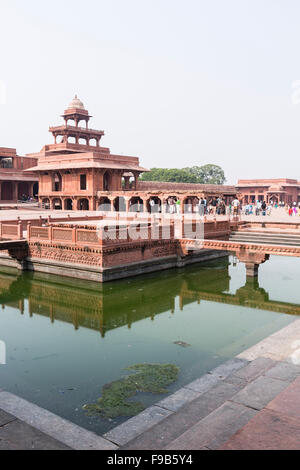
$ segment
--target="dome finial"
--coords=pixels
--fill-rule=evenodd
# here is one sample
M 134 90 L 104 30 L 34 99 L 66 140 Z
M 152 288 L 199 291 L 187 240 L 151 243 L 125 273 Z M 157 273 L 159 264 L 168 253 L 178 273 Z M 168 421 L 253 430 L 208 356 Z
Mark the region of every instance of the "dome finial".
M 74 98 L 71 102 L 68 107 L 68 109 L 79 109 L 83 110 L 85 109 L 84 105 L 80 99 L 78 99 L 77 93 Z

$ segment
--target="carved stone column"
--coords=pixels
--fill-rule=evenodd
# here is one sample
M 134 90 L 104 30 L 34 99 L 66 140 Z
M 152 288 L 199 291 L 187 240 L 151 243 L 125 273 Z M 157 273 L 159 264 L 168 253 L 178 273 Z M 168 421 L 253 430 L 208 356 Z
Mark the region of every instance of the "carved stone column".
M 237 258 L 242 262 L 245 263 L 246 269 L 246 274 L 247 278 L 253 277 L 257 277 L 258 275 L 258 271 L 259 265 L 263 263 L 269 259 L 269 255 L 264 253 L 251 252 L 250 249 L 248 252 L 247 248 L 246 248 L 236 253 Z

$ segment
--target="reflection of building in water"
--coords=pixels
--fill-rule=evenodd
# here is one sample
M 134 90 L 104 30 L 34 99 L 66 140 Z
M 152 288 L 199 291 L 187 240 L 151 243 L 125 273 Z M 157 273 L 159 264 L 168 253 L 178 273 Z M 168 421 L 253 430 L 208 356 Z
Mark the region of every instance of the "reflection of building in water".
M 39 315 L 49 317 L 52 322 L 57 320 L 73 324 L 76 329 L 81 327 L 93 329 L 99 331 L 103 337 L 109 331 L 126 325 L 130 328 L 135 322 L 148 318 L 154 320 L 156 315 L 166 312 L 175 312 L 175 299 L 179 297 L 180 308 L 184 309 L 186 305 L 203 300 L 291 314 L 300 314 L 300 305 L 269 300 L 268 292 L 259 287 L 257 280 L 249 281 L 234 294 L 228 294 L 230 281 L 227 259 L 218 262 L 215 268 L 198 268 L 193 267 L 186 271 L 173 276 L 163 272 L 161 276 L 148 278 L 146 282 L 140 279 L 107 284 L 90 289 L 90 284 L 70 280 L 55 278 L 39 274 L 29 274 L 18 277 L 8 271 L 0 273 L 0 303 L 19 309 L 23 314 L 24 310 L 24 300 L 28 298 L 28 307 L 30 316 Z

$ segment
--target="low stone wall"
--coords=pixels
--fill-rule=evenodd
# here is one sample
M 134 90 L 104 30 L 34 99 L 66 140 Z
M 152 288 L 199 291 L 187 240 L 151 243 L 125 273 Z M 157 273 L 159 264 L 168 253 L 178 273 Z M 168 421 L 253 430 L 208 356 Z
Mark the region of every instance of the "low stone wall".
M 267 228 L 270 229 L 282 229 L 285 233 L 288 229 L 293 230 L 299 230 L 300 233 L 300 218 L 299 216 L 299 221 L 295 221 L 294 223 L 291 219 L 291 222 L 270 222 L 266 220 L 267 221 L 261 222 L 263 221 L 248 221 L 250 222 L 245 221 L 240 224 L 238 228 L 239 230 L 256 229 L 254 228 L 261 229 Z
M 186 236 L 196 229 L 196 221 L 190 220 L 185 224 L 181 221 L 177 222 L 178 228 L 174 223 L 166 224 L 160 224 L 156 221 L 152 222 L 135 220 L 130 225 L 123 223 L 119 219 L 118 224 L 105 227 L 58 224 L 44 226 L 27 224 L 27 243 L 23 250 L 16 252 L 1 252 L 0 259 L 0 264 L 16 265 L 21 270 L 34 270 L 54 274 L 101 281 L 110 280 L 173 267 L 179 267 L 201 260 L 224 256 L 224 253 L 216 253 L 211 250 L 204 250 L 200 253 L 183 253 L 179 240 L 175 235 L 176 228 L 180 229 Z M 207 222 L 202 226 L 205 239 L 218 238 L 227 239 L 230 232 L 230 221 L 226 220 L 219 221 L 212 220 Z M 13 226 L 11 237 L 20 229 L 20 223 Z

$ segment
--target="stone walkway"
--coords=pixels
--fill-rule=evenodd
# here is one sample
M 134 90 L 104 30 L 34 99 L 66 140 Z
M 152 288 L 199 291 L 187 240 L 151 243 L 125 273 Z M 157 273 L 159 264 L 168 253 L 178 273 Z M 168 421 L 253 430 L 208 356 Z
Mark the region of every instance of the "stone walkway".
M 271 359 L 262 357 L 250 362 L 235 360 L 229 361 L 189 386 L 194 392 L 198 391 L 199 396 L 157 424 L 122 447 L 123 450 L 145 449 L 150 450 L 201 450 L 236 449 L 300 449 L 300 367 L 286 362 L 276 362 Z M 214 382 L 211 377 L 217 378 Z
M 65 445 L 33 427 L 18 419 L 14 416 L 0 410 L 0 450 L 69 450 L 70 448 Z
M 127 450 L 139 449 L 156 450 L 162 449 L 173 450 L 242 449 L 300 449 L 300 320 L 296 318 L 294 322 L 245 351 L 236 358 L 220 366 L 177 392 L 146 411 L 106 434 L 106 437 Z

